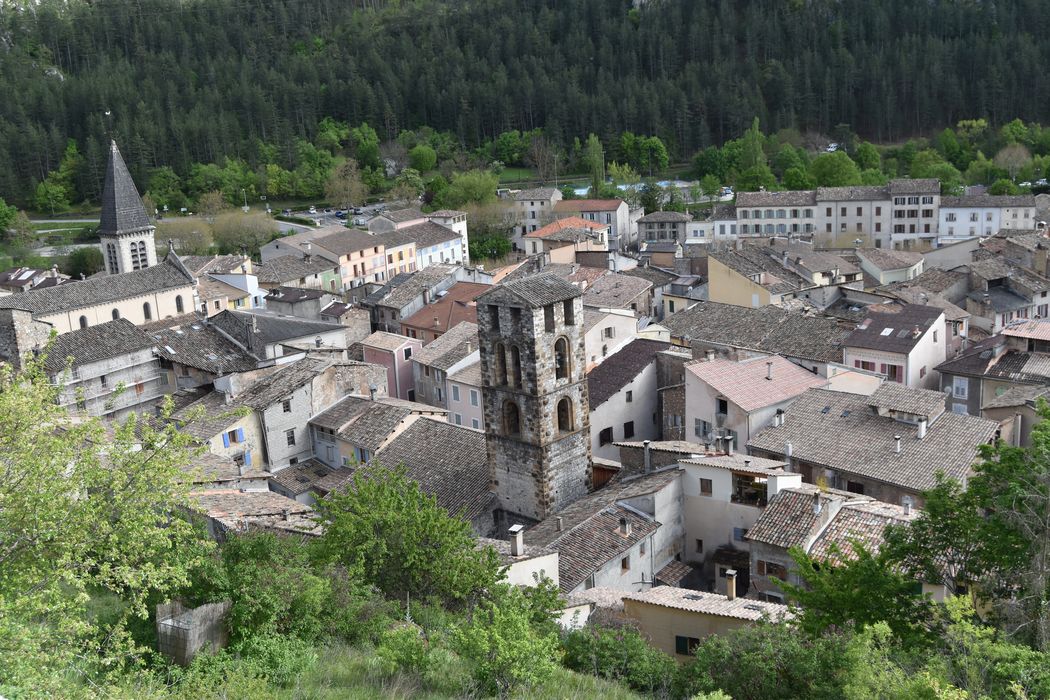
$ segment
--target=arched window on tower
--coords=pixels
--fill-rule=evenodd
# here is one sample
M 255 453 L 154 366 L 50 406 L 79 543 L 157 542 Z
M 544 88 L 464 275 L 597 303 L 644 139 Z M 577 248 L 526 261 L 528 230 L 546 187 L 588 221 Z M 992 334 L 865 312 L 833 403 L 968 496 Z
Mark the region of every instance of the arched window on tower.
M 511 346 L 511 375 L 514 388 L 520 389 L 522 386 L 522 372 L 521 367 L 520 352 L 518 346 Z
M 507 384 L 507 367 L 505 346 L 501 343 L 496 343 L 494 347 L 494 377 L 497 386 L 504 386 Z
M 148 321 L 152 319 L 151 307 L 148 301 L 143 304 L 143 311 L 144 319 Z
M 556 340 L 554 348 L 555 370 L 557 379 L 564 379 L 569 377 L 571 371 L 568 340 L 564 337 L 560 337 Z
M 175 299 L 176 311 L 181 315 L 184 311 L 184 307 L 183 300 L 181 295 L 177 295 Z
M 112 310 L 111 315 L 113 320 L 117 320 L 120 318 L 120 314 L 119 309 L 115 308 L 113 309 Z
M 108 270 L 109 274 L 116 274 L 120 272 L 118 253 L 116 245 L 112 243 L 108 243 L 106 247 Z
M 79 325 L 81 329 L 84 329 L 88 328 L 88 321 L 87 317 L 82 315 L 79 319 Z
M 564 433 L 570 432 L 574 429 L 573 424 L 572 404 L 569 398 L 565 397 L 560 399 L 557 405 L 557 417 L 558 433 Z
M 506 401 L 503 406 L 503 433 L 507 436 L 519 436 L 521 432 L 520 425 L 520 412 L 517 404 L 512 401 Z

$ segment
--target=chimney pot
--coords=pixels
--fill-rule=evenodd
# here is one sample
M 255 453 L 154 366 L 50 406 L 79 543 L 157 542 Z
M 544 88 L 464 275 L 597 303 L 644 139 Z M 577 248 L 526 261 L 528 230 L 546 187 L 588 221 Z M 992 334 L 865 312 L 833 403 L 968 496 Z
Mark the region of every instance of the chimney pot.
M 785 444 L 785 457 L 789 459 L 792 457 L 793 447 L 792 443 L 788 440 Z
M 903 504 L 904 516 L 910 516 L 912 509 L 912 504 L 910 500 L 906 500 Z
M 820 500 L 820 496 L 819 492 L 815 492 L 813 497 L 812 510 L 815 515 L 819 515 L 822 510 L 822 504 Z
M 733 444 L 734 440 L 731 436 L 725 439 L 726 445 L 726 453 L 731 456 L 734 452 L 734 448 Z
M 560 533 L 563 529 L 563 520 L 562 516 L 556 516 L 556 530 Z
M 921 419 L 918 424 L 917 433 L 917 439 L 923 439 L 927 433 L 928 423 L 926 419 Z
M 736 596 L 736 582 L 737 572 L 733 569 L 726 570 L 726 598 L 730 601 L 735 600 Z
M 900 435 L 894 435 L 895 445 L 895 452 L 900 454 L 901 448 L 901 439 L 902 439 Z
M 644 440 L 643 443 L 644 473 L 648 473 L 652 471 L 651 463 L 650 440 Z
M 625 517 L 620 517 L 619 522 L 619 531 L 622 536 L 627 537 L 631 535 L 632 527 L 630 521 Z
M 511 555 L 516 557 L 524 555 L 524 549 L 523 538 L 524 526 L 521 524 L 516 524 L 509 527 Z
M 766 379 L 771 381 L 773 377 L 773 361 L 767 361 L 766 364 L 767 368 L 767 372 Z
M 288 521 L 290 517 L 290 509 L 286 508 L 282 510 L 282 518 L 284 521 Z

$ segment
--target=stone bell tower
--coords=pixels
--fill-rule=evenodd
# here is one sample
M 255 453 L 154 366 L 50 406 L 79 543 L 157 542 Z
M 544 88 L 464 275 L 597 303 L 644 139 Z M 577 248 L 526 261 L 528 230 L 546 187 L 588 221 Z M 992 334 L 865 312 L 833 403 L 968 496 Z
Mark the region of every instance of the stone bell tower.
M 477 299 L 486 440 L 491 481 L 503 513 L 540 521 L 588 493 L 590 481 L 589 407 L 586 382 L 582 300 L 579 288 L 551 274 L 542 274 L 496 286 Z
M 110 275 L 118 274 L 151 267 L 157 263 L 154 235 L 155 228 L 150 221 L 138 191 L 115 142 L 111 141 L 110 154 L 105 176 L 99 232 L 106 272 Z

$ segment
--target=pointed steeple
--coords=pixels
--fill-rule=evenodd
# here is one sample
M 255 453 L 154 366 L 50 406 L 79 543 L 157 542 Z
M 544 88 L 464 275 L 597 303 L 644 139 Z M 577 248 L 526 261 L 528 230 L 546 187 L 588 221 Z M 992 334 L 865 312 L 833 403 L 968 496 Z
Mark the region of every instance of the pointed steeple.
M 154 228 L 149 219 L 139 193 L 115 142 L 111 141 L 110 154 L 105 176 L 99 232 L 100 236 L 116 236 L 150 231 Z

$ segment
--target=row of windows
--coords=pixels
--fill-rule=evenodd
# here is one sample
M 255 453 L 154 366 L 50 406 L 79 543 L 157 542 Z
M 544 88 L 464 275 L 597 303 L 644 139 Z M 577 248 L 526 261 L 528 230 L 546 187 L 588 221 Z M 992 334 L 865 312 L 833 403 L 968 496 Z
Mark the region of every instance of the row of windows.
M 751 211 L 744 209 L 740 211 L 740 217 L 743 219 L 753 218 L 754 219 L 772 219 L 777 218 L 779 219 L 788 218 L 788 210 L 780 209 L 776 210 L 770 209 L 763 210 L 757 209 Z M 803 218 L 813 218 L 813 209 L 807 209 L 803 210 L 793 209 L 790 212 L 790 218 L 800 218 L 800 211 Z
M 151 321 L 153 317 L 151 304 L 148 302 L 143 303 L 143 316 L 145 321 Z M 175 297 L 176 312 L 180 314 L 184 313 L 184 304 L 181 295 Z M 79 328 L 84 329 L 89 328 L 89 321 L 86 315 L 79 316 Z M 112 308 L 111 315 L 112 320 L 117 320 L 122 317 L 118 308 Z
M 610 444 L 614 441 L 614 436 L 613 427 L 606 427 L 599 432 L 599 445 L 602 446 Z M 635 434 L 635 428 L 633 420 L 623 423 L 623 440 L 629 440 L 633 438 Z
M 511 400 L 506 400 L 503 405 L 502 420 L 503 435 L 517 437 L 521 436 L 521 413 L 517 403 Z M 567 433 L 575 430 L 572 402 L 567 396 L 558 400 L 556 412 L 557 428 L 559 433 Z

